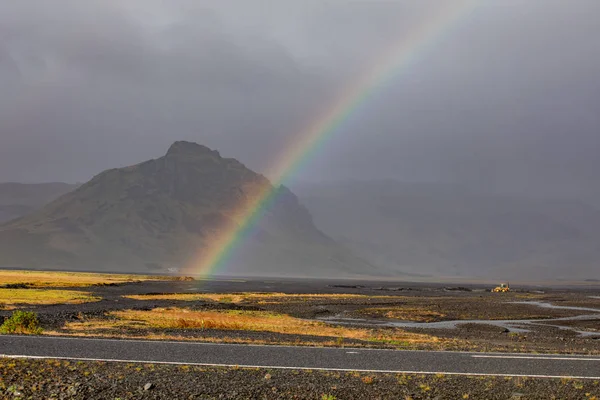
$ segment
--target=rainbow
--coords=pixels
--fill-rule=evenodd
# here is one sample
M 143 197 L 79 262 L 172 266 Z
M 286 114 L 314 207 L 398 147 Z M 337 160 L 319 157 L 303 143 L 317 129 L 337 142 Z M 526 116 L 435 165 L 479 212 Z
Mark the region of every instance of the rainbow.
M 444 0 L 445 5 L 441 6 L 436 14 L 400 40 L 395 47 L 370 68 L 364 76 L 343 92 L 326 112 L 306 129 L 295 136 L 296 141 L 276 161 L 267 173 L 273 183 L 252 199 L 239 205 L 234 214 L 239 216 L 237 224 L 222 229 L 194 262 L 190 272 L 197 274 L 209 275 L 222 270 L 238 246 L 243 242 L 264 212 L 275 200 L 278 192 L 277 187 L 285 182 L 305 164 L 309 158 L 339 131 L 342 124 L 376 93 L 384 88 L 386 84 L 399 75 L 421 54 L 439 38 L 462 17 L 470 14 L 480 0 Z

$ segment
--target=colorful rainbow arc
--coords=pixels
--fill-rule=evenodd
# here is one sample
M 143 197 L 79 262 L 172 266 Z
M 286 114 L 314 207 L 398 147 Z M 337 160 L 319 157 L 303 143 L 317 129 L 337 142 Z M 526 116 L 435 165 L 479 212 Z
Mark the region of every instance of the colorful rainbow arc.
M 475 8 L 479 0 L 444 0 L 447 5 L 439 10 L 434 17 L 424 23 L 417 29 L 402 39 L 398 45 L 383 57 L 358 81 L 344 92 L 327 112 L 310 125 L 308 129 L 297 135 L 298 141 L 290 146 L 288 151 L 282 154 L 267 175 L 271 177 L 275 188 L 286 181 L 303 166 L 314 152 L 316 151 L 337 132 L 342 124 L 363 104 L 368 101 L 371 95 L 379 91 L 388 82 L 398 75 L 422 52 L 458 20 Z M 235 214 L 242 216 L 240 223 L 219 233 L 208 249 L 193 263 L 192 272 L 207 275 L 221 269 L 247 234 L 261 217 L 263 213 L 274 201 L 278 191 L 270 187 L 248 202 L 240 205 Z

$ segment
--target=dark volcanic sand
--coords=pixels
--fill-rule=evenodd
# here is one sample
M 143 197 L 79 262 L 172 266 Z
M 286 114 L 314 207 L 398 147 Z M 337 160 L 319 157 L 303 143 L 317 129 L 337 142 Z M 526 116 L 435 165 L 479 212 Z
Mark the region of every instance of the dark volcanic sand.
M 102 301 L 77 305 L 63 305 L 27 307 L 38 313 L 45 330 L 59 330 L 66 322 L 86 318 L 106 318 L 106 313 L 114 310 L 135 309 L 149 310 L 158 307 L 187 307 L 201 310 L 224 309 L 265 310 L 287 314 L 301 318 L 316 318 L 339 315 L 359 318 L 361 310 L 371 307 L 406 307 L 418 306 L 443 312 L 445 316 L 440 320 L 467 319 L 496 319 L 553 318 L 585 314 L 574 310 L 541 309 L 534 306 L 508 302 L 535 300 L 560 305 L 600 308 L 600 299 L 592 297 L 598 295 L 598 290 L 584 289 L 573 290 L 557 289 L 539 293 L 539 289 L 518 288 L 511 294 L 495 294 L 484 291 L 488 287 L 475 285 L 451 287 L 419 283 L 294 280 L 252 280 L 226 279 L 189 282 L 145 282 L 75 289 L 89 291 L 101 297 Z M 454 329 L 437 329 L 411 328 L 405 330 L 459 340 L 445 345 L 447 350 L 530 351 L 562 353 L 600 354 L 600 336 L 580 336 L 576 332 L 548 326 L 532 326 L 527 333 L 510 332 L 496 326 L 477 324 L 463 324 Z M 121 297 L 130 294 L 169 293 L 229 293 L 233 292 L 279 292 L 293 294 L 313 293 L 330 294 L 359 294 L 369 296 L 396 296 L 383 299 L 376 298 L 326 299 L 297 302 L 288 300 L 275 304 L 232 304 L 207 301 L 146 300 L 142 301 Z M 114 332 L 114 337 L 123 334 L 140 336 L 149 333 L 163 333 L 200 340 L 226 338 L 235 340 L 262 341 L 269 343 L 293 343 L 302 341 L 316 344 L 333 341 L 331 337 L 289 335 L 266 332 L 204 330 L 195 329 L 166 331 L 154 329 Z M 599 320 L 567 321 L 563 325 L 593 333 L 600 331 Z M 395 347 L 389 344 L 345 339 L 344 345 L 378 347 Z M 0 311 L 0 318 L 10 316 L 10 311 Z

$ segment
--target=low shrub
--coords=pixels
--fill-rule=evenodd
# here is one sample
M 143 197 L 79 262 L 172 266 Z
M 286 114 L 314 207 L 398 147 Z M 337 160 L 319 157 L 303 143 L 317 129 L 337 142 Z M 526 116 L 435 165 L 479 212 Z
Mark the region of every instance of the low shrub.
M 7 319 L 4 322 L 0 327 L 0 334 L 40 334 L 43 330 L 41 327 L 36 313 L 32 312 L 18 310 L 13 312 L 13 314 Z

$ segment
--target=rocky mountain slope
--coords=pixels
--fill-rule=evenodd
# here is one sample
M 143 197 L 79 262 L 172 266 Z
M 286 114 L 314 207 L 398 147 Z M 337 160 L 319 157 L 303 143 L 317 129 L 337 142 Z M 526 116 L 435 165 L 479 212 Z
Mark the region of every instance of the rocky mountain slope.
M 318 227 L 337 241 L 378 266 L 409 272 L 445 276 L 481 277 L 499 279 L 600 279 L 600 210 L 578 201 L 543 199 L 490 195 L 472 192 L 457 186 L 437 184 L 403 184 L 395 182 L 359 182 L 306 185 L 294 189 L 314 217 Z
M 32 184 L 14 183 L 0 183 L 0 223 L 25 215 L 39 208 L 53 200 L 70 191 L 75 189 L 77 185 L 62 183 L 52 183 Z
M 214 238 L 224 229 L 239 225 L 243 219 L 238 205 L 250 201 L 266 188 L 272 190 L 270 182 L 264 177 L 248 169 L 237 160 L 222 158 L 217 151 L 190 142 L 175 142 L 163 157 L 129 167 L 104 171 L 90 181 L 39 210 L 20 219 L 0 226 L 0 265 L 33 268 L 62 267 L 80 270 L 157 272 L 175 268 L 191 272 L 200 272 L 197 259 L 207 252 Z M 238 247 L 224 269 L 211 271 L 215 273 L 252 275 L 331 276 L 342 274 L 370 274 L 373 267 L 319 231 L 313 224 L 310 214 L 287 188 L 281 187 L 274 203 Z

